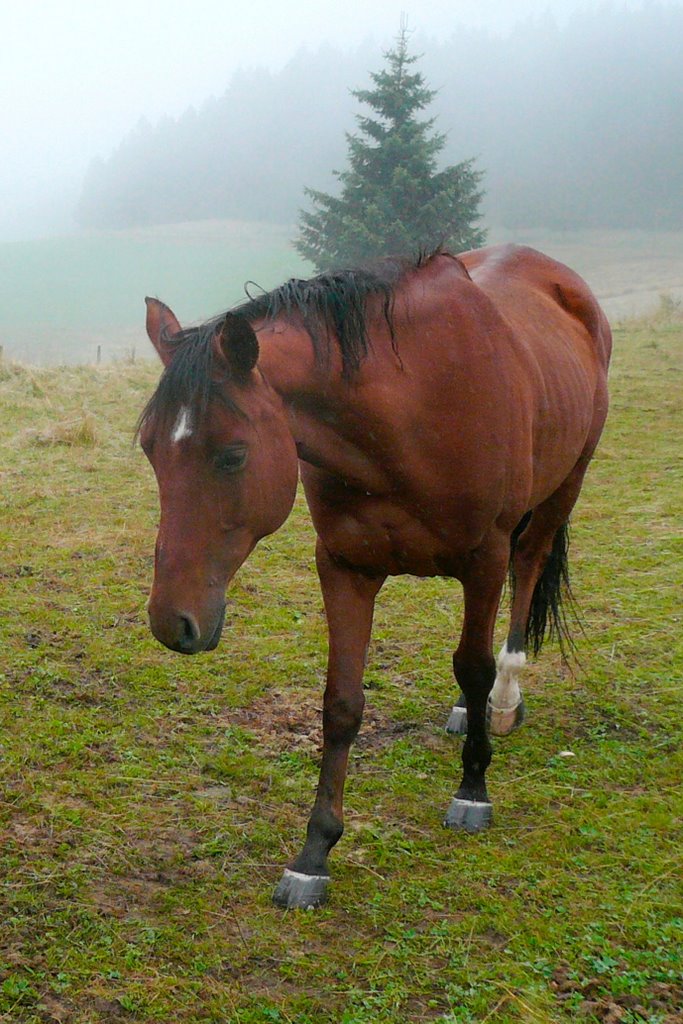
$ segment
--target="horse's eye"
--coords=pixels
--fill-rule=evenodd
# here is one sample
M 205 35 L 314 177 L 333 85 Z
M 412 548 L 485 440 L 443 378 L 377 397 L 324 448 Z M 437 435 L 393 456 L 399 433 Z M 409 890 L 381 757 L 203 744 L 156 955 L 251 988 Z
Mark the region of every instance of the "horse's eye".
M 234 445 L 220 451 L 214 458 L 214 466 L 216 470 L 222 473 L 235 473 L 240 471 L 245 466 L 248 453 L 246 445 Z

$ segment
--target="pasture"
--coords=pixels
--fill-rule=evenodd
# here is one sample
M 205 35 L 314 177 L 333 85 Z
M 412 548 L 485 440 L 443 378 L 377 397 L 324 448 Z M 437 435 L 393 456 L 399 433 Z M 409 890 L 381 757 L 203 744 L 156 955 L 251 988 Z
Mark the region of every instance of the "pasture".
M 209 221 L 116 231 L 82 233 L 67 237 L 0 244 L 0 343 L 8 357 L 32 364 L 95 363 L 99 346 L 102 361 L 127 361 L 148 351 L 143 325 L 143 297 L 150 294 L 170 303 L 184 325 L 203 320 L 243 299 L 245 278 L 252 278 L 251 292 L 272 288 L 291 276 L 309 276 L 312 270 L 290 245 L 296 228 L 270 224 L 230 221 Z M 642 315 L 657 307 L 661 292 L 683 300 L 683 232 L 506 230 L 491 228 L 489 242 L 512 241 L 533 246 L 571 266 L 587 279 L 611 319 Z
M 444 1024 L 587 1021 L 665 1024 L 681 1021 L 681 663 L 683 321 L 672 303 L 658 316 L 616 329 L 611 416 L 574 516 L 571 562 L 586 634 L 578 636 L 578 664 L 567 668 L 552 644 L 527 671 L 525 727 L 496 745 L 488 782 L 496 816 L 490 831 L 473 837 L 440 827 L 459 775 L 460 742 L 442 731 L 455 693 L 449 663 L 461 607 L 459 585 L 444 580 L 391 580 L 380 597 L 367 674 L 367 718 L 349 768 L 346 833 L 332 856 L 334 887 L 329 905 L 316 913 L 278 911 L 269 900 L 283 865 L 297 850 L 316 778 L 326 633 L 313 565 L 313 535 L 302 499 L 284 529 L 261 544 L 233 584 L 224 639 L 216 653 L 187 660 L 158 647 L 147 631 L 144 608 L 151 572 L 158 501 L 151 471 L 131 440 L 135 419 L 159 372 L 156 362 L 53 369 L 0 366 L 0 704 L 2 716 L 0 1020 L 20 1024 L 131 1021 L 188 1024 L 394 1024 L 428 1021 Z
M 288 275 L 307 274 L 310 269 L 290 246 L 292 230 L 278 225 L 208 221 L 199 223 L 81 234 L 22 242 L 0 243 L 0 342 L 10 356 L 36 365 L 95 362 L 99 345 L 103 361 L 124 360 L 148 350 L 143 325 L 144 295 L 173 295 L 184 321 L 204 318 L 242 299 L 245 276 L 252 275 L 261 287 L 272 288 Z

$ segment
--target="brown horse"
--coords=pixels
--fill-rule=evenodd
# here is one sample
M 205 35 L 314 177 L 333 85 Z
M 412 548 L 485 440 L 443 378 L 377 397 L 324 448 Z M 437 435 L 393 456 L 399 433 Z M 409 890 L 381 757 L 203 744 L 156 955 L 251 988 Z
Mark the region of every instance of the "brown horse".
M 159 481 L 161 515 L 149 612 L 153 635 L 170 649 L 188 654 L 214 649 L 222 632 L 227 584 L 261 538 L 279 528 L 292 509 L 299 467 L 317 536 L 316 558 L 330 635 L 323 719 L 324 743 L 319 784 L 302 852 L 285 872 L 273 898 L 284 907 L 308 907 L 324 902 L 329 879 L 326 857 L 343 832 L 342 798 L 350 745 L 359 730 L 364 701 L 362 682 L 376 597 L 387 575 L 456 576 L 464 588 L 464 623 L 452 666 L 462 694 L 448 721 L 449 732 L 465 731 L 462 782 L 446 815 L 445 825 L 477 831 L 492 817 L 484 776 L 492 754 L 486 728 L 503 735 L 522 721 L 519 679 L 528 643 L 537 651 L 548 631 L 567 629 L 559 599 L 567 576 L 567 524 L 605 420 L 611 335 L 607 321 L 586 284 L 568 268 L 528 248 L 504 246 L 454 256 L 441 251 L 411 263 L 388 259 L 372 269 L 343 271 L 303 281 L 294 280 L 198 328 L 183 331 L 168 306 L 148 298 L 147 331 L 166 368 L 140 420 L 141 442 Z M 514 582 L 509 633 L 496 662 L 492 649 L 494 622 L 508 570 Z

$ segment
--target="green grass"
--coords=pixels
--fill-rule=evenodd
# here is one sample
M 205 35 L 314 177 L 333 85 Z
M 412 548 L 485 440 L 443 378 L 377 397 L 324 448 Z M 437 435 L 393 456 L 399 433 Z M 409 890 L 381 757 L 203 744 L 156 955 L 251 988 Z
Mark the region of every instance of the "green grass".
M 551 645 L 527 673 L 528 724 L 496 747 L 489 775 L 495 826 L 480 837 L 451 833 L 440 826 L 458 776 L 460 745 L 442 729 L 454 694 L 449 665 L 462 605 L 457 583 L 395 579 L 380 597 L 368 672 L 366 726 L 352 758 L 347 793 L 347 832 L 334 854 L 331 903 L 318 913 L 282 913 L 270 905 L 270 891 L 300 842 L 316 779 L 326 634 L 312 560 L 313 536 L 302 501 L 280 533 L 262 543 L 231 588 L 229 620 L 219 651 L 190 660 L 176 657 L 152 642 L 143 612 L 151 575 L 157 500 L 151 472 L 131 441 L 133 423 L 159 372 L 154 364 L 48 370 L 0 366 L 0 579 L 1 847 L 0 1020 L 19 1024 L 130 1021 L 193 1024 L 361 1024 L 613 1021 L 659 1024 L 681 1021 L 681 620 L 683 396 L 683 327 L 674 308 L 666 317 L 616 330 L 611 417 L 574 518 L 572 574 L 586 624 L 574 673 Z
M 99 347 L 103 361 L 129 361 L 150 351 L 144 327 L 144 295 L 151 294 L 170 304 L 184 325 L 206 319 L 243 299 L 247 279 L 268 290 L 292 276 L 308 276 L 313 270 L 296 252 L 291 243 L 297 228 L 258 222 L 207 221 L 115 231 L 84 232 L 73 236 L 0 244 L 0 345 L 10 357 L 35 364 L 95 363 Z M 533 245 L 583 274 L 611 318 L 640 314 L 656 307 L 661 292 L 683 299 L 683 232 L 506 230 L 490 228 L 490 242 L 512 241 Z
M 0 342 L 8 355 L 32 363 L 95 362 L 98 344 L 104 360 L 129 358 L 134 348 L 139 354 L 149 349 L 144 330 L 144 296 L 154 295 L 171 304 L 183 323 L 203 320 L 244 298 L 244 281 L 250 278 L 263 288 L 271 288 L 290 276 L 311 271 L 289 244 L 295 229 L 268 224 L 232 222 L 203 222 L 137 230 L 84 233 L 76 236 L 0 244 Z

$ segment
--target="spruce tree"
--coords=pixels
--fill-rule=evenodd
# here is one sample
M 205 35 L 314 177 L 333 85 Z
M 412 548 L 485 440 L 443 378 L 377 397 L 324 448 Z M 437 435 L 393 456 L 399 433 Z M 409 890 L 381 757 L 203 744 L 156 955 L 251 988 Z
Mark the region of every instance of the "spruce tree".
M 436 92 L 428 88 L 421 73 L 410 68 L 419 58 L 408 52 L 407 28 L 403 25 L 394 48 L 385 53 L 386 67 L 371 75 L 375 88 L 352 91 L 352 95 L 371 108 L 377 116 L 355 116 L 361 132 L 348 135 L 348 170 L 333 172 L 343 186 L 338 197 L 309 188 L 304 189 L 314 209 L 300 213 L 300 236 L 293 244 L 319 271 L 366 262 L 385 255 L 414 256 L 419 250 L 435 248 L 441 244 L 455 252 L 483 244 L 485 232 L 478 226 L 481 172 L 475 170 L 473 158 L 438 171 L 437 156 L 445 145 L 445 135 L 432 131 L 435 119 L 419 120 L 417 114 L 430 103 Z

